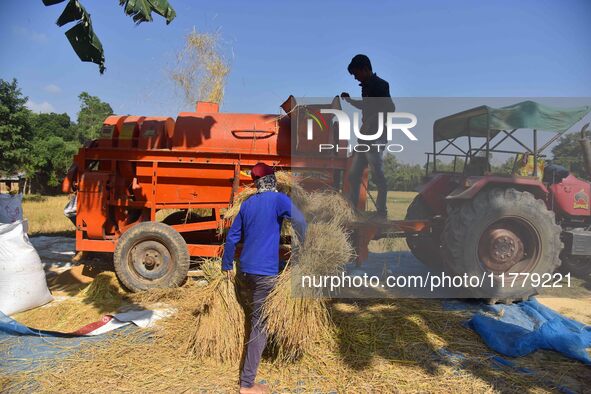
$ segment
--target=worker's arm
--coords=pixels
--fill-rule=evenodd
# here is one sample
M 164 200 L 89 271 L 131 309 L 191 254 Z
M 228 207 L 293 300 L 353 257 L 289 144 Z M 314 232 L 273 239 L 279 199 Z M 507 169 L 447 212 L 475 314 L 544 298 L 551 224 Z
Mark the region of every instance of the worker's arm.
M 283 193 L 279 193 L 280 196 L 278 202 L 277 207 L 277 211 L 278 217 L 290 220 L 293 228 L 297 236 L 301 243 L 303 243 L 307 227 L 307 224 L 304 216 L 298 208 L 294 205 L 289 197 Z
M 233 269 L 233 263 L 235 255 L 236 246 L 240 241 L 242 237 L 242 212 L 240 211 L 234 220 L 227 235 L 222 260 L 222 271 L 229 271 Z
M 358 109 L 363 109 L 363 100 L 357 100 L 351 99 L 350 95 L 348 93 L 344 92 L 342 93 L 341 94 L 341 98 L 342 98 L 350 104 Z

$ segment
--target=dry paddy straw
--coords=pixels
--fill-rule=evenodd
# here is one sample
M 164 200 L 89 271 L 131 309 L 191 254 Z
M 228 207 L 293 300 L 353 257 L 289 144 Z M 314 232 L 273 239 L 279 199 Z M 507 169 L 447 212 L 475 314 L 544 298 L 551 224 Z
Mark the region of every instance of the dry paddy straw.
M 463 393 L 468 392 L 551 392 L 556 389 L 542 380 L 549 379 L 558 384 L 564 384 L 576 391 L 585 391 L 589 373 L 584 366 L 547 352 L 517 360 L 518 366 L 528 366 L 542 374 L 530 376 L 500 367 L 493 368 L 488 360 L 490 351 L 480 342 L 475 334 L 461 325 L 466 316 L 461 312 L 442 311 L 439 301 L 409 300 L 397 300 L 393 303 L 376 300 L 356 303 L 333 302 L 328 305 L 335 327 L 331 340 L 318 342 L 312 354 L 306 354 L 287 367 L 265 357 L 259 372 L 260 378 L 266 379 L 274 392 L 374 392 L 378 393 L 405 392 Z M 210 360 L 198 360 L 180 351 L 156 331 L 152 340 L 146 340 L 144 331 L 128 336 L 119 336 L 102 344 L 88 346 L 47 368 L 41 368 L 32 373 L 4 376 L 0 381 L 8 391 L 18 383 L 24 384 L 20 389 L 26 391 L 75 393 L 83 386 L 85 392 L 94 393 L 115 391 L 135 393 L 152 392 L 236 392 L 239 363 L 221 363 Z M 442 348 L 465 355 L 466 359 L 456 361 L 443 359 L 437 355 Z M 579 374 L 580 383 L 574 382 L 571 377 Z
M 97 275 L 94 281 L 77 293 L 70 297 L 59 299 L 41 307 L 16 314 L 14 318 L 21 323 L 34 328 L 67 332 L 75 331 L 83 326 L 96 321 L 106 314 L 116 313 L 119 308 L 129 303 L 125 292 L 120 286 L 114 272 L 104 272 Z
M 230 70 L 229 63 L 222 53 L 220 47 L 220 33 L 201 33 L 194 30 L 186 38 L 185 46 L 177 54 L 177 63 L 175 67 L 168 75 L 182 92 L 187 103 L 193 105 L 197 101 L 220 103 L 223 99 L 225 82 Z
M 245 315 L 243 307 L 239 301 L 234 281 L 229 280 L 221 273 L 221 260 L 207 260 L 201 266 L 208 284 L 203 287 L 191 286 L 185 290 L 182 298 L 176 298 L 172 303 L 177 310 L 176 314 L 164 322 L 159 340 L 167 343 L 181 353 L 200 360 L 211 359 L 216 361 L 237 363 L 240 359 L 245 339 Z

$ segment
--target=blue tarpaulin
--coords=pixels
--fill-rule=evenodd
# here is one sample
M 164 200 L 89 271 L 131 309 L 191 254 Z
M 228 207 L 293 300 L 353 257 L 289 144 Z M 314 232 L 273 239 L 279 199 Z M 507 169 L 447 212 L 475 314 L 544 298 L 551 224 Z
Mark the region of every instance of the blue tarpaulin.
M 0 312 L 0 346 L 1 350 L 0 359 L 0 371 L 4 373 L 10 373 L 33 370 L 42 362 L 62 358 L 86 345 L 105 340 L 121 333 L 136 329 L 135 325 L 129 325 L 101 335 L 93 336 L 85 336 L 33 329 L 21 324 Z
M 521 357 L 540 349 L 557 351 L 567 357 L 578 360 L 591 366 L 591 356 L 588 350 L 591 346 L 591 327 L 566 317 L 541 304 L 535 298 L 530 300 L 511 305 L 492 305 L 482 309 L 469 320 L 468 325 L 478 333 L 489 347 L 501 354 L 512 357 Z

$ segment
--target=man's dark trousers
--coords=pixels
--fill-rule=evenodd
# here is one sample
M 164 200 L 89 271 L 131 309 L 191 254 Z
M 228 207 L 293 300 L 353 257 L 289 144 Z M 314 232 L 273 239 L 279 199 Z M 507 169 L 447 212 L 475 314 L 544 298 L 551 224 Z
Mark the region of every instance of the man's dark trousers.
M 351 202 L 356 209 L 359 199 L 359 194 L 363 172 L 368 164 L 371 170 L 372 178 L 376 185 L 378 190 L 377 200 L 376 203 L 378 212 L 382 213 L 386 213 L 387 182 L 383 170 L 382 157 L 383 151 L 379 152 L 373 149 L 368 152 L 358 152 L 354 153 L 353 163 L 349 175 L 350 186 L 351 188 L 350 193 Z
M 240 377 L 240 387 L 251 387 L 253 386 L 259 364 L 267 342 L 267 332 L 264 322 L 261 318 L 261 310 L 264 303 L 274 287 L 276 276 L 268 276 L 243 273 L 239 273 L 242 283 L 244 283 L 248 291 L 252 294 L 251 311 L 251 330 L 247 345 L 246 355 Z

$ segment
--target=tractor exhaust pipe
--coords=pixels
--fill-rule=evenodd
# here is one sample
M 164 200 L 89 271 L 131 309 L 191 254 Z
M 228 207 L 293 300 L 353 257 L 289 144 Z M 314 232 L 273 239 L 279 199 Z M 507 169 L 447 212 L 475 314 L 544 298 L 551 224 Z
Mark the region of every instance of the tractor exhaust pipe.
M 586 131 L 590 124 L 588 123 L 584 125 L 581 131 L 581 138 L 579 141 L 581 145 L 582 149 L 583 156 L 585 168 L 588 176 L 591 177 L 591 142 L 586 135 Z

